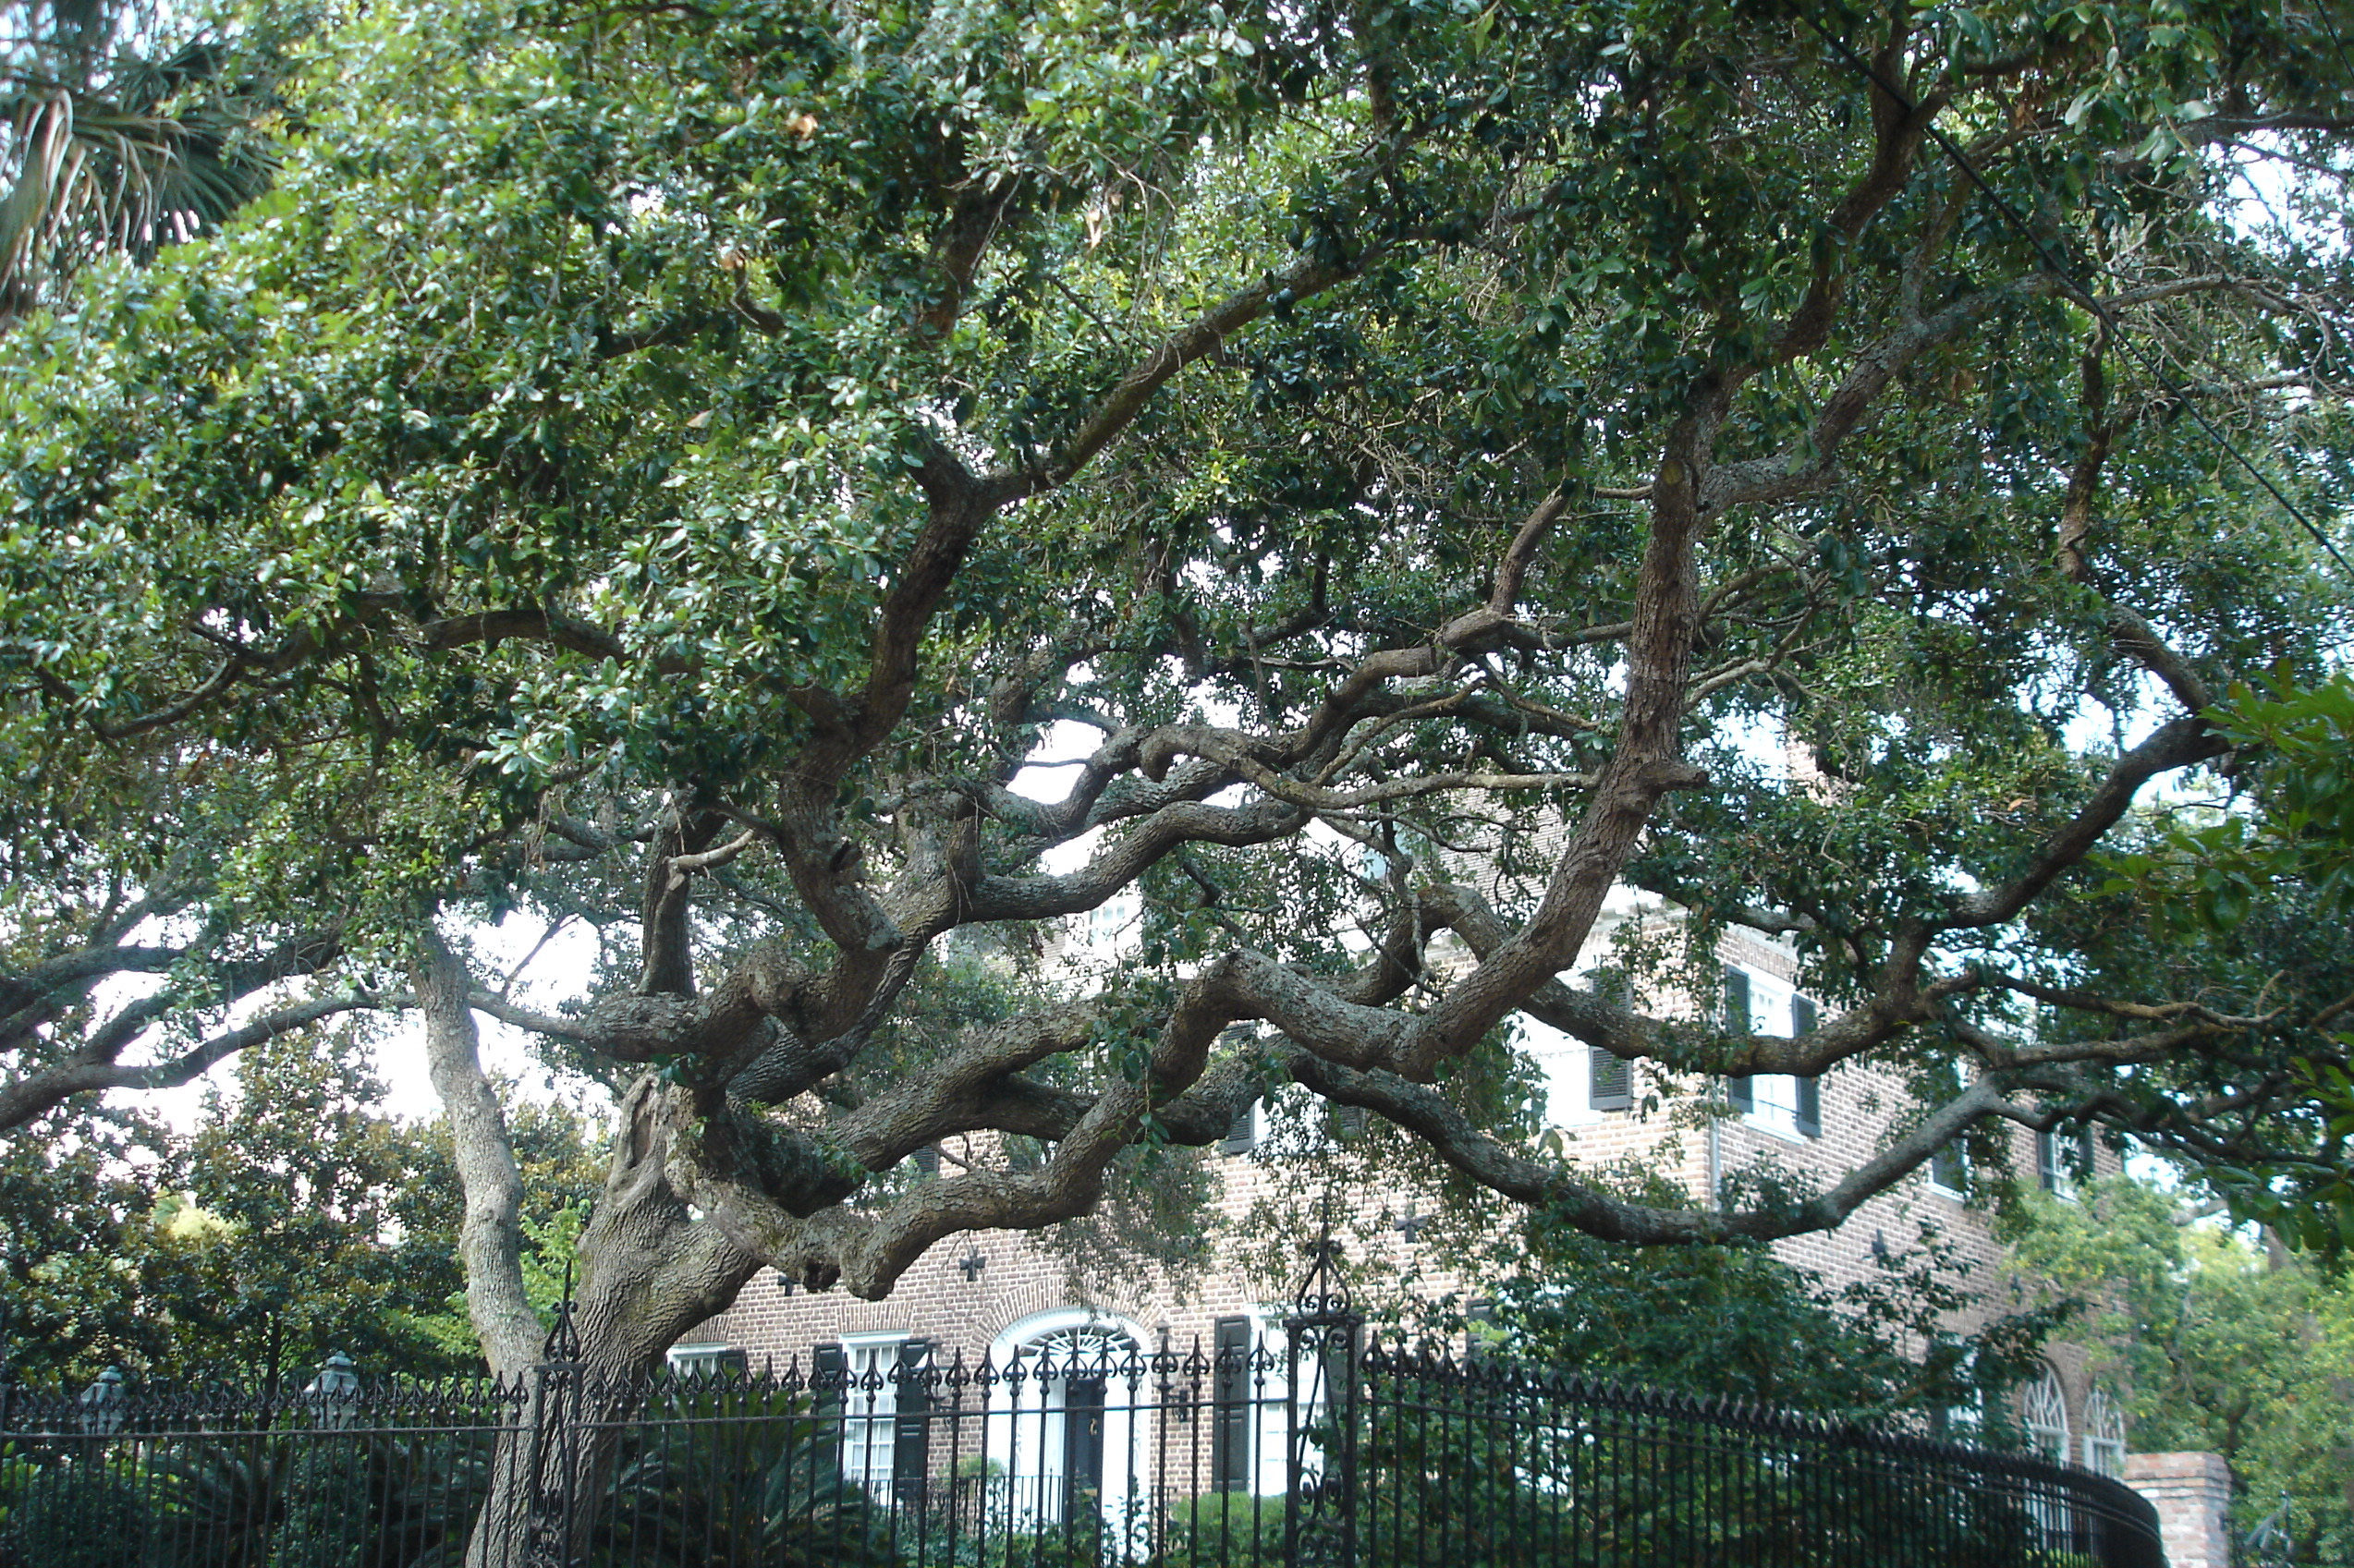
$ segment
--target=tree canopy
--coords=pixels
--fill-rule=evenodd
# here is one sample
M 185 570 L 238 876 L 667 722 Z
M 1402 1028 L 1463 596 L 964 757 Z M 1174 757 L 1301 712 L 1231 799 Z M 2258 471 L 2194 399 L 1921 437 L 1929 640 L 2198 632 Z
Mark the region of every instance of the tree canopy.
M 1 339 L 0 751 L 8 760 L 0 1128 L 30 1129 L 78 1095 L 160 1085 L 341 1011 L 414 1009 L 454 1130 L 474 1318 L 494 1366 L 537 1349 L 518 1259 L 520 1181 L 473 1016 L 519 1023 L 617 1092 L 616 1161 L 581 1245 L 589 1354 L 640 1366 L 764 1265 L 872 1296 L 959 1230 L 1060 1223 L 1215 1139 L 1250 1100 L 1283 1081 L 1387 1117 L 1467 1178 L 1609 1242 L 1758 1241 L 1828 1226 L 1974 1128 L 2089 1123 L 2277 1193 L 2327 1189 L 2329 1017 L 2354 968 L 2286 884 L 2212 942 L 2164 937 L 2127 866 L 2180 812 L 2253 780 L 2259 743 L 2208 716 L 2233 680 L 2320 681 L 2344 636 L 2346 582 L 2314 549 L 2344 476 L 2346 54 L 2331 12 L 2208 0 L 1848 9 L 1755 3 L 1052 4 L 422 0 L 326 15 L 287 62 L 275 186 L 211 236 L 86 268 L 62 303 Z M 1835 1185 L 1716 1209 L 1641 1202 L 1531 1147 L 1469 1070 L 1519 1013 L 1678 1075 L 1890 1064 L 1919 1098 L 1900 1134 Z M 1791 940 L 1822 1022 L 1796 1039 L 1732 1034 L 1683 1015 L 1728 924 Z M 518 909 L 592 928 L 602 958 L 562 1003 L 525 1006 L 465 937 Z M 1690 942 L 1628 957 L 1632 988 L 1563 982 L 1619 881 L 1688 909 Z M 1057 925 L 1119 899 L 1140 908 L 1134 949 L 1092 969 L 1059 957 Z M 905 1178 L 917 1152 L 969 1132 L 987 1152 L 950 1181 Z

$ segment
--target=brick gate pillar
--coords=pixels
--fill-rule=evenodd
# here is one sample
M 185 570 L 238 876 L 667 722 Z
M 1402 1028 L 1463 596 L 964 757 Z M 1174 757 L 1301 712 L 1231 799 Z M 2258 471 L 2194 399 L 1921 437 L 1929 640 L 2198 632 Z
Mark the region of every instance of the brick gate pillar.
M 2128 1455 L 2125 1462 L 2124 1482 L 2153 1503 L 2157 1511 L 2169 1568 L 2231 1568 L 2232 1555 L 2226 1518 L 2232 1480 L 2226 1461 L 2216 1453 L 2193 1452 Z

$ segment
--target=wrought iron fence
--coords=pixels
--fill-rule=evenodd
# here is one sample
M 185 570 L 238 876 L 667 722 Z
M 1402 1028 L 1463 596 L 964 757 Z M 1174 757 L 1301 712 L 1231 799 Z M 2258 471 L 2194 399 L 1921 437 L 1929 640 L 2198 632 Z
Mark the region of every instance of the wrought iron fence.
M 921 1355 L 856 1367 L 839 1358 L 616 1382 L 560 1358 L 510 1382 L 358 1382 L 340 1373 L 287 1397 L 142 1392 L 103 1385 L 72 1398 L 0 1388 L 0 1568 L 789 1568 L 827 1563 L 887 1568 L 1060 1568 L 1079 1564 L 1506 1568 L 1716 1564 L 1787 1568 L 2164 1568 L 2152 1506 L 2118 1483 L 2074 1468 L 1766 1410 L 1662 1397 L 1524 1367 L 1367 1342 L 1344 1299 L 1320 1295 L 1268 1340 L 1207 1351 L 1077 1339 L 1000 1360 Z

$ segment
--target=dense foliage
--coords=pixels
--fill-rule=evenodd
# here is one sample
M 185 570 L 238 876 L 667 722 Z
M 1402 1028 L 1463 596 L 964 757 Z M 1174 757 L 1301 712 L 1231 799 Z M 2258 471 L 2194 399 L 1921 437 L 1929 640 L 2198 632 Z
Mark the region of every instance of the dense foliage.
M 1848 1283 L 1835 1284 L 1753 1243 L 1677 1247 L 1623 1247 L 1604 1243 L 1534 1213 L 1491 1298 L 1491 1330 L 1510 1353 L 1542 1366 L 1569 1367 L 1592 1378 L 1947 1435 L 1964 1419 L 1971 1441 L 2015 1443 L 2006 1394 L 2038 1370 L 2044 1338 L 2074 1318 L 2081 1303 L 2067 1295 L 1993 1319 L 1968 1334 L 1952 1327 L 1994 1282 L 1975 1278 L 1933 1234 L 1913 1246 L 1855 1238 L 1871 1265 Z
M 138 1383 L 300 1386 L 338 1349 L 367 1368 L 420 1375 L 480 1367 L 481 1355 L 457 1298 L 463 1286 L 455 1252 L 463 1195 L 452 1174 L 446 1129 L 399 1123 L 372 1109 L 384 1090 L 355 1041 L 297 1038 L 255 1048 L 238 1060 L 233 1088 L 213 1090 L 191 1132 L 127 1114 L 52 1115 L 37 1138 L 17 1139 L 0 1151 L 0 1271 L 7 1307 L 0 1347 L 11 1379 L 41 1388 L 79 1387 L 111 1364 Z M 534 1202 L 525 1220 L 535 1301 L 551 1305 L 602 1172 L 589 1147 L 596 1129 L 562 1105 L 522 1100 L 514 1123 L 518 1150 L 532 1181 Z

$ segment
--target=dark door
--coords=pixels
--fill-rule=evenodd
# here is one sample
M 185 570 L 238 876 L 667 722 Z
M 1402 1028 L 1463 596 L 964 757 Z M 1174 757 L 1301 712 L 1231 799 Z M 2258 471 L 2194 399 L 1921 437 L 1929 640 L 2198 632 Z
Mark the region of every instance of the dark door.
M 1105 1378 L 1101 1374 L 1070 1376 L 1065 1384 L 1063 1517 L 1067 1521 L 1092 1516 L 1102 1489 L 1104 1449 Z

